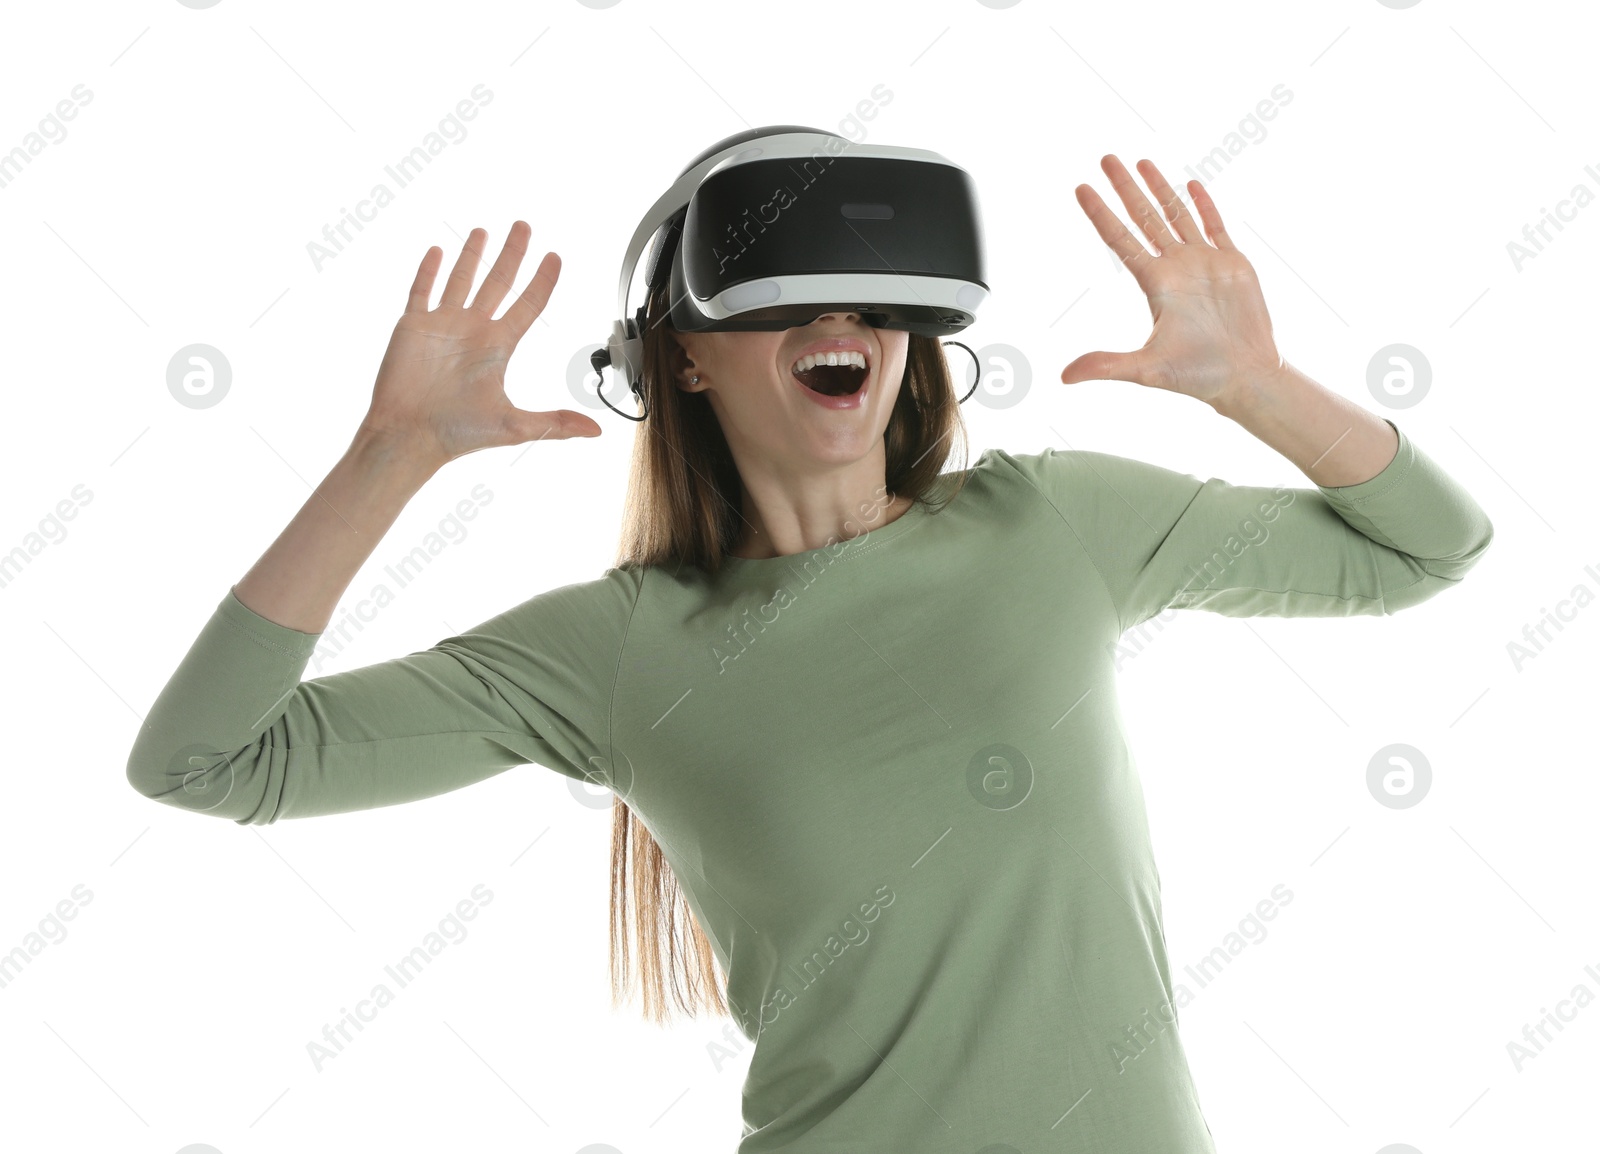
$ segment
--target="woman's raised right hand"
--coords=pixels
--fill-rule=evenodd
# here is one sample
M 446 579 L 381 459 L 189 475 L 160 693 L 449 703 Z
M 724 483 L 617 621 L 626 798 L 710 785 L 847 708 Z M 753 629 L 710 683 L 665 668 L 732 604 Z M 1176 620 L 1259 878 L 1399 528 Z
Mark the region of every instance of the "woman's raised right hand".
M 545 255 L 528 286 L 499 319 L 492 317 L 515 281 L 532 229 L 525 221 L 515 220 L 502 250 L 470 305 L 465 302 L 488 234 L 481 228 L 472 229 L 446 283 L 439 305 L 429 310 L 428 303 L 443 253 L 436 245 L 424 255 L 403 313 L 395 327 L 380 366 L 363 431 L 383 437 L 438 465 L 481 449 L 544 439 L 599 436 L 602 428 L 591 418 L 570 409 L 536 412 L 516 408 L 504 392 L 505 369 L 512 351 L 546 306 L 560 272 L 560 259 L 553 251 Z

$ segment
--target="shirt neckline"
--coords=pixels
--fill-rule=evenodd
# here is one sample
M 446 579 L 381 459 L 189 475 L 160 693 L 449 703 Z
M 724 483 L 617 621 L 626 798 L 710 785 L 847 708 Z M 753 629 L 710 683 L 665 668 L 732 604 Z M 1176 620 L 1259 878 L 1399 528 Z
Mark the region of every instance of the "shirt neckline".
M 898 538 L 922 522 L 929 513 L 923 501 L 913 500 L 912 504 L 896 520 L 842 540 L 835 545 L 826 545 L 810 550 L 767 558 L 742 558 L 730 554 L 723 557 L 722 565 L 725 572 L 750 573 L 770 572 L 797 562 L 801 562 L 819 553 L 827 555 L 830 561 L 837 561 L 883 545 Z M 837 556 L 832 555 L 827 551 L 838 548 Z

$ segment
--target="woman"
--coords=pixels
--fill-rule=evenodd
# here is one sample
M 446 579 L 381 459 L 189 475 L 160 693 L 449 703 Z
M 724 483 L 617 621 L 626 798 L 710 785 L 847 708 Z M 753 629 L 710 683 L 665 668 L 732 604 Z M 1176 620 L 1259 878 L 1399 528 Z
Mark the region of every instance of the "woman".
M 1158 214 L 1114 155 L 1102 166 L 1156 254 L 1148 253 L 1086 184 L 1078 202 L 1149 298 L 1154 332 L 1136 353 L 1087 353 L 1064 368 L 1061 380 L 1120 379 L 1191 396 L 1239 423 L 1297 464 L 1316 488 L 1238 487 L 1099 452 L 985 453 L 973 467 L 940 472 L 963 425 L 938 339 L 873 327 L 842 311 L 778 332 L 676 332 L 664 325 L 665 285 L 652 286 L 629 508 L 618 564 L 596 580 L 550 590 L 424 652 L 308 681 L 300 676 L 347 585 L 408 500 L 446 462 L 482 448 L 600 433 L 586 415 L 516 410 L 503 392 L 505 362 L 550 298 L 561 264 L 551 252 L 501 319 L 492 318 L 515 280 L 531 230 L 518 220 L 475 298 L 467 300 L 486 234 L 473 229 L 433 309 L 428 308 L 441 250 L 425 254 L 352 446 L 262 558 L 223 599 L 151 710 L 128 761 L 129 783 L 152 799 L 247 824 L 341 812 L 431 797 L 529 762 L 614 789 L 612 978 L 626 977 L 630 855 L 647 1013 L 661 1018 L 667 983 L 681 1008 L 730 1012 L 755 1047 L 744 1091 L 741 1154 L 770 1150 L 1212 1152 L 1178 1033 L 1154 860 L 1135 766 L 1120 732 L 1112 658 L 1119 635 L 1173 606 L 1237 616 L 1389 614 L 1458 583 L 1491 543 L 1484 511 L 1398 428 L 1319 386 L 1279 358 L 1256 277 L 1198 181 L 1189 186 L 1205 235 L 1152 163 L 1140 170 L 1165 211 Z M 845 401 L 816 399 L 804 354 L 832 346 L 862 353 L 862 385 Z

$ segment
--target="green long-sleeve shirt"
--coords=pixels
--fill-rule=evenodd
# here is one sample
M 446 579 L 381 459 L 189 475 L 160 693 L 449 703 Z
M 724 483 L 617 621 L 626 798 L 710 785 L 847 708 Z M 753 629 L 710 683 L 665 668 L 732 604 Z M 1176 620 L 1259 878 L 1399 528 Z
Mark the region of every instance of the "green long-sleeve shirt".
M 1213 1150 L 1176 1027 L 1160 896 L 1140 784 L 1120 724 L 1113 665 L 1118 636 L 1171 606 L 1241 617 L 1381 615 L 1414 605 L 1457 583 L 1490 545 L 1492 525 L 1477 503 L 1398 428 L 1398 454 L 1375 478 L 1344 488 L 1252 488 L 1092 451 L 983 452 L 956 499 L 935 513 L 922 506 L 836 547 L 771 559 L 732 559 L 721 575 L 631 565 L 540 594 L 433 648 L 355 670 L 300 680 L 319 637 L 272 623 L 227 593 L 154 704 L 129 756 L 128 780 L 143 795 L 245 824 L 336 813 L 427 798 L 530 762 L 619 790 L 661 845 L 727 975 L 730 1006 L 754 1048 L 744 1091 L 741 1154 L 885 1151 L 969 1154 L 996 1143 L 1030 1154 L 1199 1154 Z

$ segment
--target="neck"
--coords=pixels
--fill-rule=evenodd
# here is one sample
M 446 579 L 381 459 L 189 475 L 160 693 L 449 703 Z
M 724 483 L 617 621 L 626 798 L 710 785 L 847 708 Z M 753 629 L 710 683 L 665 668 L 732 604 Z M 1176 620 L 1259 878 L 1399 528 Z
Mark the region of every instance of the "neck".
M 767 502 L 768 512 L 763 514 L 757 502 L 746 491 L 744 506 L 744 529 L 730 554 L 736 557 L 755 560 L 808 552 L 838 542 L 846 542 L 892 522 L 904 514 L 914 501 L 910 496 L 890 493 L 880 485 L 871 488 L 862 496 L 846 496 L 837 501 L 783 503 Z

